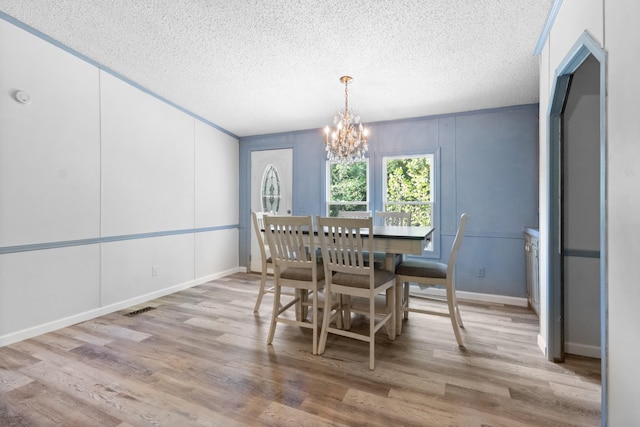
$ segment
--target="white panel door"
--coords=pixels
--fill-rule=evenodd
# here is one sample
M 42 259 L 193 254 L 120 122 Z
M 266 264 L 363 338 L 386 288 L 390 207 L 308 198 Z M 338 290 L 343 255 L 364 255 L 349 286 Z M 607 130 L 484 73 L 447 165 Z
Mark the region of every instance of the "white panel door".
M 291 215 L 292 211 L 292 149 L 281 149 L 277 150 L 252 151 L 251 156 L 251 211 L 274 211 L 279 215 Z M 251 271 L 261 271 L 260 251 L 257 245 L 257 239 L 251 222 Z

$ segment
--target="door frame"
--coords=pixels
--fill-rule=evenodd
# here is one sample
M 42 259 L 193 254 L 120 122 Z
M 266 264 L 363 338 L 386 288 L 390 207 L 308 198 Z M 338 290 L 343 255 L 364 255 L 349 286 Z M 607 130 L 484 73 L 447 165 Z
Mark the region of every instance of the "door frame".
M 547 260 L 548 264 L 547 321 L 547 356 L 550 361 L 559 362 L 563 359 L 564 307 L 562 283 L 563 265 L 562 242 L 562 190 L 561 186 L 562 162 L 561 150 L 563 134 L 563 114 L 572 76 L 581 64 L 591 55 L 600 63 L 600 112 L 599 117 L 600 125 L 599 134 L 600 156 L 600 198 L 599 202 L 600 212 L 600 284 L 601 366 L 601 410 L 603 420 L 607 420 L 607 362 L 608 344 L 607 255 L 607 205 L 607 177 L 606 173 L 607 157 L 606 120 L 606 53 L 587 32 L 584 32 L 557 69 L 553 83 L 547 115 L 547 145 L 548 159 L 547 178 L 548 186 L 546 190 L 549 209 L 548 216 L 548 243 Z

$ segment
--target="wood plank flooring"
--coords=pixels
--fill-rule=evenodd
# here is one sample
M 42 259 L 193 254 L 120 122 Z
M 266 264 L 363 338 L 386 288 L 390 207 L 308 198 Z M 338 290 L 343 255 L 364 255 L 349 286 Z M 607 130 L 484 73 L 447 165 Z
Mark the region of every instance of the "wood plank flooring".
M 574 357 L 559 365 L 547 362 L 536 345 L 537 317 L 527 308 L 461 303 L 466 349 L 458 348 L 448 319 L 412 313 L 396 341 L 389 341 L 383 329 L 377 334 L 375 371 L 368 370 L 368 343 L 330 335 L 324 356 L 312 356 L 310 330 L 279 323 L 273 346 L 266 345 L 272 300 L 270 293 L 265 296 L 259 316 L 252 313 L 260 277 L 252 274 L 235 274 L 125 310 L 0 348 L 0 426 L 327 426 L 600 426 L 600 361 Z M 156 308 L 129 318 L 123 314 L 148 305 Z M 415 300 L 415 305 L 435 304 Z

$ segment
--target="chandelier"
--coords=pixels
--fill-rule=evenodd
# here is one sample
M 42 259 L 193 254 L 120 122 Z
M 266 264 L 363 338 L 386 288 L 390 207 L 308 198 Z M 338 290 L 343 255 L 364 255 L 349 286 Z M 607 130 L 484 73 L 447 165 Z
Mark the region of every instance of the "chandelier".
M 342 76 L 339 81 L 345 85 L 345 106 L 343 111 L 339 111 L 334 118 L 335 129 L 331 130 L 328 125 L 325 129 L 325 148 L 327 152 L 327 160 L 345 164 L 349 164 L 364 159 L 364 154 L 368 149 L 368 141 L 367 143 L 368 130 L 360 122 L 360 118 L 353 113 L 348 106 L 348 84 L 353 78 L 349 76 Z

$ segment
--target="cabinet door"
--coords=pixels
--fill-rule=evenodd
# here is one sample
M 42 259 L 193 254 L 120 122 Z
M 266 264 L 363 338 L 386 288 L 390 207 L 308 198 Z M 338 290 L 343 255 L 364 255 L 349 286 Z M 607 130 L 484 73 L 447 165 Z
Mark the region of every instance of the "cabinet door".
M 537 315 L 539 312 L 539 302 L 538 267 L 538 240 L 535 236 L 525 233 L 524 238 L 525 262 L 525 274 L 527 298 L 529 305 Z
M 532 236 L 530 245 L 531 261 L 531 303 L 534 310 L 539 315 L 540 300 L 539 302 L 539 256 L 538 244 L 539 242 L 537 238 Z

